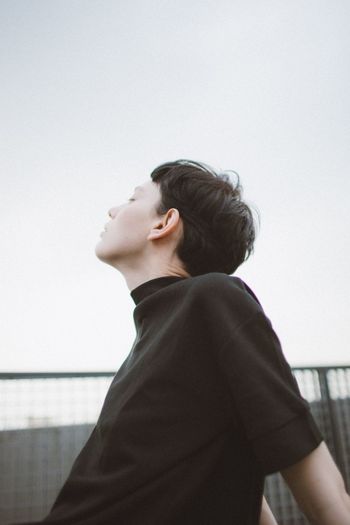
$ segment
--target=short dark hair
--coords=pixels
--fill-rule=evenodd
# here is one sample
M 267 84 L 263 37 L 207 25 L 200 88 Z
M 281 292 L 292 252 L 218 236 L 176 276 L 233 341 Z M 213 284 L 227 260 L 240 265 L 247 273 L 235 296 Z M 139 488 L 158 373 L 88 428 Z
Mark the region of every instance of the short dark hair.
M 239 175 L 232 170 L 216 173 L 209 165 L 184 158 L 158 165 L 150 174 L 152 181 L 160 185 L 161 198 L 155 211 L 160 215 L 164 215 L 170 208 L 177 208 L 183 223 L 183 235 L 177 246 L 176 253 L 183 263 L 187 272 L 192 276 L 198 275 L 210 272 L 234 273 L 238 266 L 248 258 L 254 249 L 253 245 L 256 237 L 256 226 L 251 209 L 242 200 L 243 189 L 240 183 Z M 237 179 L 236 183 L 231 182 L 228 171 L 235 173 Z M 259 211 L 257 215 L 260 223 Z

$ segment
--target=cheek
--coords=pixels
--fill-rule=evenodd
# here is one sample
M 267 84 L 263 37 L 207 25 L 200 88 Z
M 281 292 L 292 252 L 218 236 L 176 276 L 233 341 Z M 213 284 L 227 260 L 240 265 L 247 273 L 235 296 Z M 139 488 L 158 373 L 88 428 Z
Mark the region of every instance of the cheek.
M 140 240 L 144 239 L 148 233 L 149 225 L 145 214 L 140 210 L 134 209 L 131 213 L 131 209 L 124 209 L 120 214 L 107 232 L 110 236 L 111 241 L 116 243 Z

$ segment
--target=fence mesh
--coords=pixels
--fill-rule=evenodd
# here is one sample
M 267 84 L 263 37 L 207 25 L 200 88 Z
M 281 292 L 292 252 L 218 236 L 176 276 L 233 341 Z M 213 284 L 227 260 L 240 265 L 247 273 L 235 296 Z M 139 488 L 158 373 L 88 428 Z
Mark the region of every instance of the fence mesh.
M 0 523 L 4 525 L 13 521 L 27 521 L 41 519 L 46 515 L 65 480 L 76 457 L 88 438 L 96 422 L 109 386 L 114 376 L 113 372 L 73 373 L 0 374 Z M 349 488 L 350 482 L 350 366 L 298 368 L 292 369 L 304 398 L 308 400 L 311 411 L 325 439 L 327 445 Z M 305 525 L 309 523 L 303 516 L 281 475 L 277 473 L 265 477 L 265 495 L 280 525 Z

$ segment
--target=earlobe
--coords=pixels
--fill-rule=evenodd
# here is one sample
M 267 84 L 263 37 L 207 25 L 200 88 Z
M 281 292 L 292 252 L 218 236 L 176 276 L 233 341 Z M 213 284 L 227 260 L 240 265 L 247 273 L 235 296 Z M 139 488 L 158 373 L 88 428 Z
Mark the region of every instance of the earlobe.
M 164 226 L 163 222 L 159 222 L 158 224 L 154 225 L 149 234 L 147 237 L 147 240 L 151 240 L 164 236 Z
M 147 238 L 148 239 L 150 240 L 164 236 L 164 230 L 161 225 L 157 228 L 158 227 L 153 228 Z

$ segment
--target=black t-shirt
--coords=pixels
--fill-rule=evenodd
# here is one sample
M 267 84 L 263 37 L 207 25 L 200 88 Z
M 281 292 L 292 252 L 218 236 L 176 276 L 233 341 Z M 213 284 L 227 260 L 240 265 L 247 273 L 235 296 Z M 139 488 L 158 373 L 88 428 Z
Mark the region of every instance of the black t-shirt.
M 323 438 L 311 414 L 308 402 L 301 396 L 297 383 L 285 358 L 278 338 L 254 293 L 239 277 L 213 272 L 194 277 L 165 276 L 149 280 L 132 290 L 130 295 L 135 303 L 134 316 L 136 335 L 131 351 L 112 380 L 97 422 L 86 444 L 78 456 L 48 516 L 41 522 L 53 525 L 258 525 L 265 476 L 296 463 L 318 446 Z

